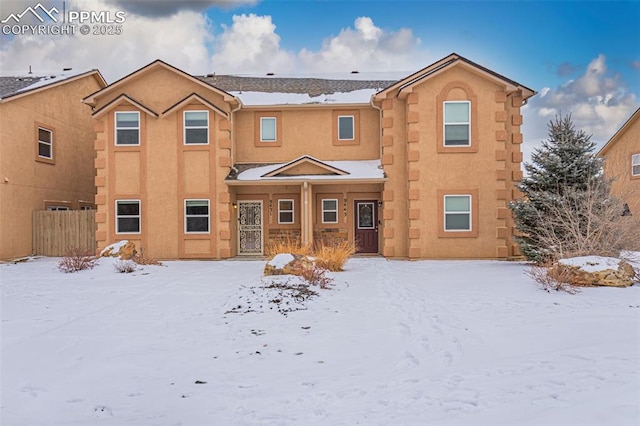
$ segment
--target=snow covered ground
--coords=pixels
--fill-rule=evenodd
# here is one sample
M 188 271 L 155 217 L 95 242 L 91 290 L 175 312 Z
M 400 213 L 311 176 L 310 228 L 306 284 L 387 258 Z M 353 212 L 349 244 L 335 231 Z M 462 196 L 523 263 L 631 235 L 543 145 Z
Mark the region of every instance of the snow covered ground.
M 93 270 L 67 275 L 56 270 L 57 259 L 39 259 L 25 263 L 0 265 L 1 293 L 1 422 L 2 426 L 43 425 L 356 425 L 640 425 L 640 288 L 585 288 L 575 295 L 545 292 L 523 273 L 527 267 L 518 263 L 479 261 L 389 261 L 379 258 L 350 259 L 346 272 L 333 274 L 336 286 L 303 303 L 307 309 L 281 314 L 272 302 L 275 293 L 259 288 L 264 261 L 166 262 L 164 267 L 146 266 L 131 274 L 118 274 L 106 258 Z

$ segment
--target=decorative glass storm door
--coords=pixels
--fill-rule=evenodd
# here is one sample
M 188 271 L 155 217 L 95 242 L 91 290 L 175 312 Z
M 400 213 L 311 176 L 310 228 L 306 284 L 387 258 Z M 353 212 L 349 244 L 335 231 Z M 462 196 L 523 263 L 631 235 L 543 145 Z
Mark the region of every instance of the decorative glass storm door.
M 355 233 L 356 243 L 358 247 L 357 253 L 378 253 L 378 231 L 377 208 L 377 201 L 355 201 Z
M 238 230 L 239 248 L 238 253 L 241 255 L 261 255 L 263 251 L 262 248 L 263 244 L 262 225 L 262 201 L 238 201 L 238 218 L 239 226 Z

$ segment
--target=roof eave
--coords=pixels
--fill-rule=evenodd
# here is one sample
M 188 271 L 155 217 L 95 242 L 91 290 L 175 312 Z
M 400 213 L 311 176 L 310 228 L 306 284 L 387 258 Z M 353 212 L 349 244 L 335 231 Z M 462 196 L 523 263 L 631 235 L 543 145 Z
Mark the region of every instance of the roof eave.
M 266 185 L 284 185 L 309 183 L 314 184 L 352 184 L 357 183 L 361 184 L 376 183 L 383 183 L 387 181 L 387 178 L 341 178 L 335 179 L 325 179 L 303 178 L 296 178 L 292 179 L 284 178 L 271 178 L 256 180 L 225 180 L 225 183 L 230 186 L 238 186 L 257 185 L 261 186 Z

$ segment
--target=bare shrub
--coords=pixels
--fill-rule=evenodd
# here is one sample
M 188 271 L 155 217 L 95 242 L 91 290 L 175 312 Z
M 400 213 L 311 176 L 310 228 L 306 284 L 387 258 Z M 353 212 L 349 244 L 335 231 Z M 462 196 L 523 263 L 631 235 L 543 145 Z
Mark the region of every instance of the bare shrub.
M 354 241 L 350 240 L 346 240 L 337 243 L 333 243 L 321 241 L 316 246 L 313 252 L 316 264 L 321 267 L 333 272 L 343 271 L 344 265 L 350 256 L 352 256 L 356 251 L 357 247 Z
M 307 244 L 302 244 L 300 239 L 288 235 L 287 237 L 273 240 L 268 243 L 266 247 L 266 252 L 267 256 L 272 257 L 278 254 L 296 254 L 305 256 L 311 254 L 311 247 Z
M 550 292 L 553 290 L 566 292 L 570 294 L 576 294 L 578 290 L 570 281 L 570 276 L 567 269 L 563 268 L 554 268 L 554 264 L 549 263 L 538 265 L 534 263 L 525 274 L 541 285 L 545 291 Z
M 118 260 L 114 262 L 114 267 L 118 272 L 123 273 L 129 273 L 134 272 L 137 268 L 137 264 L 132 260 Z
M 537 211 L 538 226 L 536 230 L 536 239 L 539 247 L 545 247 L 545 257 L 551 261 L 574 256 L 596 255 L 618 257 L 623 250 L 640 250 L 640 215 L 632 216 L 623 216 L 624 204 L 609 194 L 607 182 L 588 184 L 586 191 L 567 187 L 562 195 L 558 195 L 544 204 L 544 208 Z
M 141 265 L 145 265 L 162 266 L 162 264 L 160 261 L 150 258 L 145 257 L 144 252 L 144 250 L 141 246 L 140 251 L 140 252 L 135 254 L 132 258 L 133 261 L 137 264 Z
M 98 264 L 98 260 L 89 250 L 78 248 L 73 248 L 68 250 L 66 255 L 58 262 L 58 269 L 66 273 L 71 273 L 93 268 Z
M 326 289 L 330 288 L 333 279 L 326 276 L 327 269 L 314 263 L 313 265 L 309 266 L 304 265 L 300 264 L 292 271 L 294 275 L 300 276 L 302 278 L 310 285 L 318 286 L 322 289 Z

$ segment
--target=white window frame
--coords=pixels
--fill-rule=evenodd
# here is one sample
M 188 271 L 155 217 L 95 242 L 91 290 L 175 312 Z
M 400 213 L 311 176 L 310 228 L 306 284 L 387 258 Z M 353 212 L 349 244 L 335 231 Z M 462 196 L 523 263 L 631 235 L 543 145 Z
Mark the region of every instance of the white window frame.
M 443 200 L 443 228 L 445 232 L 468 232 L 472 231 L 473 225 L 473 203 L 472 194 L 450 194 L 448 195 L 444 195 Z M 469 208 L 468 212 L 447 212 L 447 198 L 451 197 L 467 197 L 469 201 Z M 447 229 L 447 215 L 468 215 L 469 219 L 469 229 Z
M 338 209 L 339 211 L 338 199 L 334 199 L 333 198 L 329 199 L 322 199 L 321 201 L 322 223 L 325 224 L 336 224 L 340 221 L 339 220 Z M 331 212 L 335 212 L 336 216 L 336 217 L 335 221 L 326 221 L 325 218 L 325 213 L 329 213 Z M 325 209 L 324 201 L 335 201 L 335 205 L 336 205 L 335 209 Z
M 442 116 L 443 120 L 443 146 L 448 148 L 465 147 L 470 147 L 472 139 L 471 128 L 471 101 L 466 100 L 464 101 L 444 101 L 443 104 Z M 446 125 L 468 125 L 468 143 L 464 145 L 457 144 L 453 145 L 448 145 L 446 142 Z M 463 104 L 463 103 L 468 105 L 468 112 L 469 118 L 468 122 L 446 122 L 446 105 L 449 104 Z
M 185 110 L 183 113 L 183 145 L 209 145 L 209 122 L 210 124 L 209 115 L 209 111 L 205 110 Z M 191 142 L 191 143 L 187 142 L 187 129 L 207 129 L 206 135 L 207 135 L 205 143 L 195 143 Z M 186 117 L 188 113 L 206 113 L 207 121 L 206 126 L 187 126 Z
M 71 209 L 67 206 L 54 205 L 50 205 L 45 209 L 48 211 L 68 211 Z
M 632 154 L 631 159 L 631 176 L 640 176 L 640 153 L 636 154 Z M 637 168 L 637 172 L 635 172 L 634 168 Z
M 115 226 L 116 234 L 141 234 L 142 228 L 142 224 L 141 217 L 142 213 L 141 206 L 141 201 L 138 199 L 119 199 L 115 201 Z M 138 231 L 136 232 L 125 231 L 121 232 L 119 229 L 119 225 L 118 218 L 138 218 Z M 133 203 L 138 203 L 138 215 L 118 215 L 118 205 L 120 202 Z
M 277 142 L 277 138 L 278 134 L 277 129 L 277 117 L 273 116 L 263 116 L 265 117 L 260 117 L 260 142 L 264 142 L 268 143 Z M 264 120 L 273 120 L 274 124 L 274 138 L 272 139 L 264 139 L 263 124 Z
M 49 160 L 53 160 L 53 131 L 44 127 L 38 126 L 38 157 L 41 158 Z M 50 156 L 44 156 L 40 154 L 40 146 L 41 144 L 49 147 Z M 40 139 L 40 130 L 47 132 L 50 136 L 50 142 L 47 142 Z
M 279 199 L 278 202 L 278 224 L 294 224 L 295 222 L 295 212 L 294 214 L 295 208 L 294 203 L 295 203 L 293 199 Z M 291 213 L 291 221 L 282 221 L 281 218 L 281 213 Z M 281 206 L 281 202 L 290 202 L 291 204 L 291 209 L 282 209 Z
M 120 146 L 140 146 L 140 111 L 116 111 L 114 115 L 114 125 L 115 129 L 114 134 L 114 141 L 115 145 Z M 118 143 L 118 129 L 125 130 L 137 130 L 138 139 L 137 143 L 133 144 Z M 138 119 L 137 122 L 138 123 L 137 127 L 126 127 L 118 128 L 118 114 L 129 114 L 131 113 L 137 114 Z
M 353 115 L 338 115 L 337 118 L 337 137 L 338 141 L 351 141 L 355 140 L 355 116 Z M 341 138 L 340 135 L 340 122 L 342 118 L 350 118 L 352 123 L 352 134 L 350 138 Z
M 184 234 L 210 234 L 211 230 L 211 209 L 210 204 L 211 204 L 209 199 L 184 199 Z M 191 217 L 207 217 L 207 231 L 189 231 L 187 227 L 187 219 Z M 187 214 L 187 204 L 189 201 L 206 202 L 207 204 L 207 209 L 208 213 L 206 215 L 198 214 Z

